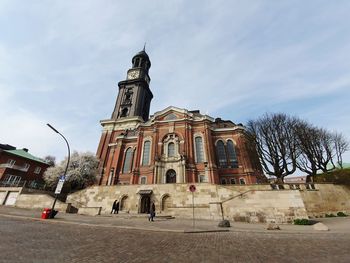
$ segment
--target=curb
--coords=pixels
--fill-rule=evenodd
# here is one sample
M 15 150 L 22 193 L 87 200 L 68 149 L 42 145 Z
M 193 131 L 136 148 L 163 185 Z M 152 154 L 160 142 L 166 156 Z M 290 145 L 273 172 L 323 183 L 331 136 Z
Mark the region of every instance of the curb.
M 195 230 L 184 230 L 183 232 L 187 234 L 188 233 L 207 233 L 222 232 L 227 232 L 231 231 L 227 229 L 222 229 L 206 230 L 197 230 L 193 229 Z

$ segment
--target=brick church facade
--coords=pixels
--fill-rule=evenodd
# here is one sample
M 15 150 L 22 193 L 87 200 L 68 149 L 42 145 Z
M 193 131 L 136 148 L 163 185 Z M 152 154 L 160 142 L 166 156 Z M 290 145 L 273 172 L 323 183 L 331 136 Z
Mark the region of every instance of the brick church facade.
M 150 78 L 148 73 L 151 66 L 150 59 L 144 50 L 135 55 L 132 59 L 132 68 L 127 71 L 127 79 L 118 83 L 119 89 L 115 107 L 110 119 L 100 121 L 103 128 L 96 156 L 100 159 L 99 176 L 99 185 L 132 184 L 199 183 L 226 184 L 254 184 L 265 181 L 256 152 L 252 148 L 244 126 L 202 114 L 198 110 L 192 111 L 171 106 L 150 116 L 149 115 L 150 105 L 153 95 L 150 89 Z

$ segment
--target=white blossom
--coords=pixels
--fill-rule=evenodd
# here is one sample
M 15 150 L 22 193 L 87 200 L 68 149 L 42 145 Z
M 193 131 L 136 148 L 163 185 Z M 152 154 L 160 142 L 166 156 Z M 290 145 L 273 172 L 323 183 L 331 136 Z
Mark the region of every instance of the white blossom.
M 81 189 L 96 182 L 98 165 L 99 161 L 94 154 L 88 152 L 84 153 L 79 153 L 75 151 L 71 156 L 66 176 L 66 183 L 70 184 L 71 189 Z M 67 164 L 67 157 L 62 162 L 54 167 L 51 167 L 47 169 L 44 175 L 44 179 L 47 185 L 53 187 L 57 186 L 58 178 L 63 175 Z

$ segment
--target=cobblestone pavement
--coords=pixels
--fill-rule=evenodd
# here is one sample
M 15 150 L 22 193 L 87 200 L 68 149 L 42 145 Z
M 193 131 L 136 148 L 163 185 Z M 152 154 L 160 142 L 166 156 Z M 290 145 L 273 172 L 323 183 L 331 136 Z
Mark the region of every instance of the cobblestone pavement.
M 198 233 L 192 234 L 168 232 L 155 232 L 143 230 L 132 230 L 92 225 L 62 223 L 58 221 L 37 220 L 7 216 L 0 216 L 0 262 L 151 262 L 349 262 L 350 256 L 350 235 L 346 233 L 312 233 L 250 232 L 246 231 L 238 232 Z
M 50 220 L 46 223 L 59 223 L 80 224 L 105 227 L 114 227 L 128 229 L 180 232 L 192 230 L 193 223 L 191 219 L 174 219 L 168 220 L 156 217 L 153 223 L 148 222 L 147 215 L 134 215 L 128 214 L 93 216 L 86 216 L 75 214 L 58 213 L 54 220 Z M 41 215 L 42 210 L 24 209 L 12 207 L 0 206 L 0 216 L 8 216 L 30 218 L 39 220 Z M 350 236 L 350 217 L 345 218 L 328 218 L 316 219 L 328 225 L 331 233 L 348 233 Z M 270 232 L 266 230 L 266 224 L 252 224 L 240 222 L 231 222 L 232 228 L 224 229 L 235 232 L 239 231 L 252 232 Z M 312 226 L 300 226 L 288 224 L 286 225 L 280 225 L 281 231 L 275 232 L 276 234 L 283 233 L 315 233 Z M 211 231 L 223 230 L 217 227 L 218 221 L 206 220 L 195 220 L 195 230 L 204 231 L 208 230 Z

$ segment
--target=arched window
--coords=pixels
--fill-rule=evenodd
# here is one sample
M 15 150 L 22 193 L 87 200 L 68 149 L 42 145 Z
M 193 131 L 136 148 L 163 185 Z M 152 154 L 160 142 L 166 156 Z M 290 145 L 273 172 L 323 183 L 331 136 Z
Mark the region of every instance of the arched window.
M 221 184 L 225 185 L 227 183 L 225 178 L 221 178 Z
M 135 61 L 134 67 L 139 67 L 140 61 L 140 60 L 138 57 Z
M 133 153 L 132 148 L 128 148 L 125 154 L 125 156 L 123 168 L 123 173 L 129 173 L 131 171 L 132 165 L 132 161 Z
M 204 162 L 204 158 L 203 143 L 202 137 L 199 137 L 199 136 L 195 138 L 195 142 L 196 158 L 196 162 L 198 163 L 202 163 Z
M 244 178 L 240 178 L 239 180 L 240 184 L 244 184 L 242 185 L 246 184 L 246 183 Z
M 168 157 L 174 157 L 175 155 L 175 144 L 172 142 L 171 141 L 168 145 Z
M 221 167 L 227 167 L 227 162 L 225 148 L 224 144 L 220 139 L 217 143 L 216 148 L 217 153 L 218 165 Z
M 172 204 L 172 200 L 171 198 L 167 193 L 162 199 L 161 205 L 162 205 L 161 209 L 163 210 L 161 211 L 165 211 L 169 209 L 169 206 L 170 208 Z
M 132 92 L 128 91 L 125 93 L 124 103 L 130 103 L 131 102 Z
M 128 113 L 128 108 L 123 108 L 121 112 L 121 116 L 119 117 L 126 117 Z
M 228 155 L 229 165 L 234 168 L 237 168 L 238 166 L 237 158 L 235 148 L 233 142 L 230 140 L 228 140 L 227 143 L 227 151 Z
M 176 172 L 172 169 L 171 169 L 167 171 L 166 176 L 166 183 L 176 183 Z
M 123 196 L 125 197 L 122 197 L 120 204 L 120 210 L 122 211 L 129 210 L 129 201 L 128 196 Z
M 145 141 L 144 143 L 143 150 L 143 154 L 142 163 L 143 167 L 144 165 L 148 165 L 149 164 L 150 156 L 150 145 L 151 145 L 150 141 Z
M 236 184 L 236 182 L 234 178 L 231 178 L 230 180 L 231 184 Z

